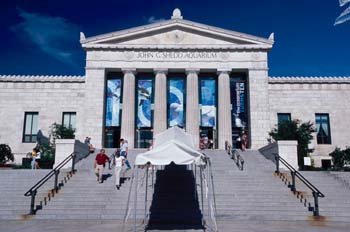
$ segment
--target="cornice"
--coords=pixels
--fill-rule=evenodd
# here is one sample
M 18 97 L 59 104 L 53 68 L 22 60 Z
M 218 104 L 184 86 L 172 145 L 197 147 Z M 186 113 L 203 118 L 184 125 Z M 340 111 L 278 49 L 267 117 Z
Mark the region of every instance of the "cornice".
M 83 47 L 86 50 L 151 50 L 149 49 L 156 50 L 212 50 L 225 51 L 248 50 L 256 50 L 267 51 L 271 49 L 273 45 L 215 45 L 186 45 L 180 44 L 182 45 L 148 45 L 140 44 L 130 45 L 122 44 L 124 45 L 118 44 L 84 44 Z
M 77 76 L 61 75 L 63 76 L 55 75 L 52 76 L 48 75 L 0 75 L 0 82 L 70 82 L 72 83 L 77 82 L 81 83 L 85 82 L 85 76 Z
M 343 83 L 350 84 L 350 76 L 276 76 L 274 77 L 269 77 L 269 83 L 273 84 L 277 84 L 292 83 L 290 84 L 296 83 L 294 84 L 303 83 Z

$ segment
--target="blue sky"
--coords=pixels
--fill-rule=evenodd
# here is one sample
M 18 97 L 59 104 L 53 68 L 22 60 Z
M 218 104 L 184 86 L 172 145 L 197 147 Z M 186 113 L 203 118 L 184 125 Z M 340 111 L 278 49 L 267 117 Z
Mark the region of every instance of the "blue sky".
M 275 32 L 275 45 L 269 55 L 269 76 L 350 76 L 350 21 L 334 26 L 335 20 L 350 4 L 340 7 L 338 0 L 229 0 L 225 1 L 163 0 L 128 1 L 106 0 L 93 1 L 85 0 L 61 0 L 57 1 L 37 0 L 1 0 L 0 5 L 0 75 L 9 74 L 66 75 L 85 75 L 85 54 L 79 43 L 79 32 L 83 31 L 87 37 L 146 24 L 156 20 L 169 19 L 174 8 L 180 8 L 185 19 L 214 26 L 267 38 L 271 32 Z

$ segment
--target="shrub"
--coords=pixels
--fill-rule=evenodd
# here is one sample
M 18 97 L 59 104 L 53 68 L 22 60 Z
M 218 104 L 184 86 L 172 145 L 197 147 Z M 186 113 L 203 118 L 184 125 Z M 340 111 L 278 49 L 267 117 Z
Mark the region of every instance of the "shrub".
M 316 132 L 315 128 L 314 128 L 312 123 L 310 122 L 301 123 L 300 120 L 294 120 L 290 121 L 288 120 L 284 120 L 275 128 L 270 131 L 269 134 L 274 140 L 298 140 L 297 156 L 298 154 L 298 163 L 301 168 L 303 168 L 303 158 L 309 155 L 309 153 L 313 152 L 313 149 L 309 149 L 308 145 L 310 144 L 313 138 L 312 133 Z
M 332 158 L 333 164 L 335 169 L 343 169 L 344 167 L 344 161 L 346 161 L 350 162 L 350 148 L 347 148 L 343 150 L 339 149 L 341 148 L 336 147 L 334 151 L 329 154 Z
M 0 164 L 4 164 L 9 161 L 14 161 L 14 156 L 11 149 L 9 145 L 5 144 L 0 144 Z
M 53 123 L 50 127 L 51 131 L 50 132 L 50 136 L 53 141 L 54 144 L 55 142 L 55 140 L 58 139 L 74 139 L 75 137 L 75 131 L 74 129 L 70 127 L 68 128 L 62 125 L 55 123 Z

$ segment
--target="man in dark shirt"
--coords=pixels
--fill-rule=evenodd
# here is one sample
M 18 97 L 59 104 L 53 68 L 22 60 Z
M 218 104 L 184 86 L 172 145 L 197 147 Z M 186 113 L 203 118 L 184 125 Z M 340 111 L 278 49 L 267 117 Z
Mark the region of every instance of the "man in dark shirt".
M 109 157 L 105 154 L 105 150 L 103 149 L 101 149 L 100 152 L 96 156 L 94 164 L 95 172 L 97 177 L 97 181 L 100 183 L 102 183 L 102 177 L 104 169 L 105 164 L 109 159 Z

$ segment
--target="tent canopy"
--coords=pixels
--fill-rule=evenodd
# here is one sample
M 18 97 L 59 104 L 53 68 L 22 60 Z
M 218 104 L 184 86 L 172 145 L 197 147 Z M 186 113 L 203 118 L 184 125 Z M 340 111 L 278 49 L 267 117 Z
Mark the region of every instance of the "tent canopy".
M 184 144 L 190 148 L 195 150 L 194 141 L 192 135 L 191 135 L 187 133 L 182 129 L 176 126 L 175 126 L 168 129 L 167 130 L 156 135 L 154 140 L 154 148 L 156 148 L 170 141 L 171 140 L 175 140 Z
M 192 136 L 181 129 L 177 127 L 173 127 L 155 136 L 154 149 L 138 155 L 137 156 L 135 161 L 135 165 L 144 165 L 150 163 L 153 165 L 167 165 L 173 162 L 179 165 L 186 165 L 194 163 L 198 165 L 203 164 L 203 154 L 199 152 L 195 149 L 193 140 Z

